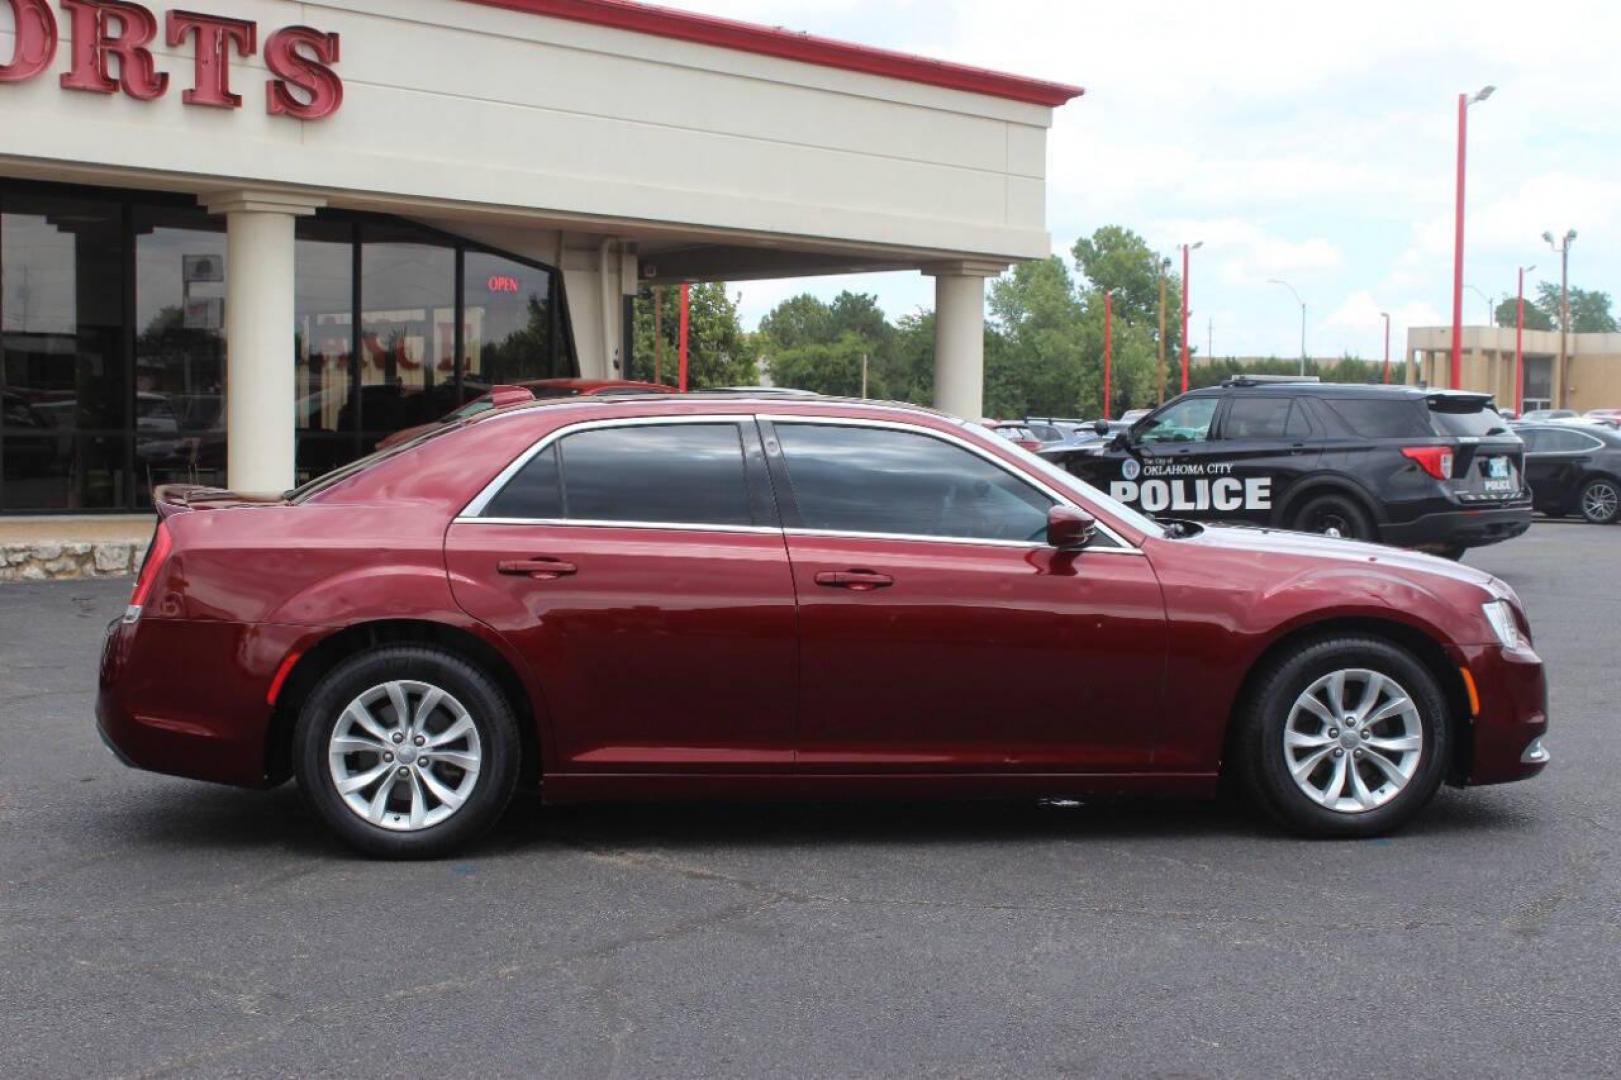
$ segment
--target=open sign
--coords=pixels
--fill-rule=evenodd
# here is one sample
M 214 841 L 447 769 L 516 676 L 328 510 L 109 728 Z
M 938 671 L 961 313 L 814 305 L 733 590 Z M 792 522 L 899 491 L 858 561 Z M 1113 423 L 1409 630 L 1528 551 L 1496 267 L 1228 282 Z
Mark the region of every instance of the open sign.
M 491 292 L 500 293 L 520 293 L 522 289 L 520 281 L 515 277 L 507 275 L 491 275 L 487 281 L 487 287 Z

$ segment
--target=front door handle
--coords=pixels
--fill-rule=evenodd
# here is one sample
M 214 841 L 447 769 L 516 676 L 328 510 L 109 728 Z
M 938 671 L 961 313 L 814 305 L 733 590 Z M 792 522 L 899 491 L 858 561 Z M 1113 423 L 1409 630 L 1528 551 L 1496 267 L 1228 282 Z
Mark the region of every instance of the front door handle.
M 890 586 L 894 583 L 894 579 L 888 575 L 867 570 L 854 569 L 845 571 L 833 572 L 829 571 L 817 573 L 814 581 L 821 586 L 848 589 L 852 591 L 869 591 Z
M 575 574 L 577 569 L 573 563 L 546 557 L 538 557 L 527 559 L 502 560 L 497 564 L 498 572 L 505 575 L 527 576 L 537 580 L 551 580 Z

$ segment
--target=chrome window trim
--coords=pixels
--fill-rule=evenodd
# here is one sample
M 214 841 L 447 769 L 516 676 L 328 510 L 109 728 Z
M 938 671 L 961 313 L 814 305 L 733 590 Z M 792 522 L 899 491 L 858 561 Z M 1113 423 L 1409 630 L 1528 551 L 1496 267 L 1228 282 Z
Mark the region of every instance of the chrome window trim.
M 1051 546 L 1041 541 L 1002 540 L 922 534 L 907 534 L 829 530 L 802 528 L 790 528 L 781 530 L 788 536 L 884 540 L 889 541 L 935 543 L 974 546 L 986 546 L 1033 550 L 1050 550 Z M 1128 545 L 1114 547 L 1087 547 L 1086 554 L 1111 554 L 1143 556 L 1141 551 Z
M 637 416 L 587 420 L 562 426 L 544 435 L 511 462 L 487 484 L 455 517 L 459 523 L 473 518 L 482 521 L 495 521 L 481 517 L 483 511 L 505 485 L 534 457 L 567 435 L 598 428 L 684 424 L 703 424 L 726 423 L 740 428 L 745 421 L 753 423 L 753 414 L 724 413 L 674 416 Z M 538 523 L 545 519 L 502 519 L 504 523 Z M 773 532 L 781 531 L 774 527 L 734 526 L 726 528 L 767 528 Z M 681 528 L 712 528 L 699 523 L 694 523 Z M 635 522 L 608 522 L 614 525 L 635 525 Z
M 590 519 L 523 518 L 513 517 L 477 517 L 457 516 L 452 524 L 481 525 L 508 525 L 562 527 L 639 529 L 667 531 L 712 532 L 739 534 L 757 534 L 780 536 L 783 530 L 775 526 L 748 526 L 698 523 L 629 521 Z
M 1089 508 L 1080 506 L 1073 498 L 1035 478 L 1014 470 L 988 450 L 952 433 L 910 423 L 879 419 L 760 413 L 757 418 L 776 424 L 803 424 L 888 429 L 935 438 L 966 450 L 1051 499 L 1058 504 L 1091 512 Z M 784 530 L 790 535 L 848 536 L 858 538 L 931 541 L 1025 547 L 1047 547 L 1039 542 L 933 536 L 926 534 L 896 534 L 795 528 Z M 1098 520 L 1098 530 L 1115 544 L 1118 548 L 1087 548 L 1088 552 L 1117 550 L 1138 556 L 1143 553 L 1102 520 Z

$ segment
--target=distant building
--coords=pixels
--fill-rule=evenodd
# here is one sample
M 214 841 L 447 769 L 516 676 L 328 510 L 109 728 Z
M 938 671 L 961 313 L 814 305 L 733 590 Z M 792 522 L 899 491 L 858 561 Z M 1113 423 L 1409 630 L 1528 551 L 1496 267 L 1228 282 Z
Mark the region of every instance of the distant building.
M 1526 330 L 1523 336 L 1523 377 L 1520 407 L 1524 410 L 1553 407 L 1579 410 L 1621 406 L 1621 333 L 1576 333 L 1565 336 L 1568 374 L 1563 380 L 1558 370 L 1559 332 Z M 1515 408 L 1515 328 L 1468 326 L 1462 328 L 1461 345 L 1462 388 L 1492 393 L 1500 405 Z M 1446 387 L 1450 376 L 1451 327 L 1418 327 L 1407 330 L 1406 382 Z

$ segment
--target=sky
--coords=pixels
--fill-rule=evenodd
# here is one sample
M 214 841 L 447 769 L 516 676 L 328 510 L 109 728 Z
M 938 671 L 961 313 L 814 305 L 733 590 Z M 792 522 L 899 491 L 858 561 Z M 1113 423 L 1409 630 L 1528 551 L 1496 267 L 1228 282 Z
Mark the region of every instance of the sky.
M 1192 255 L 1192 341 L 1218 355 L 1298 355 L 1301 307 L 1273 278 L 1288 280 L 1306 303 L 1307 351 L 1314 357 L 1383 356 L 1383 310 L 1392 314 L 1394 355 L 1400 356 L 1405 327 L 1450 323 L 1457 95 L 1492 84 L 1495 96 L 1470 108 L 1465 276 L 1464 323 L 1485 323 L 1489 301 L 1515 292 L 1517 266 L 1537 266 L 1526 281 L 1559 280 L 1559 258 L 1540 237 L 1572 228 L 1571 284 L 1621 294 L 1621 2 L 1397 2 L 1130 0 L 661 0 L 670 6 L 1083 86 L 1087 94 L 1056 111 L 1048 143 L 1047 221 L 1056 254 L 1102 225 L 1125 224 L 1167 255 L 1182 242 L 1204 241 Z M 740 283 L 744 323 L 750 328 L 781 299 L 806 291 L 828 298 L 845 288 L 874 293 L 891 317 L 932 305 L 932 282 L 907 272 Z

